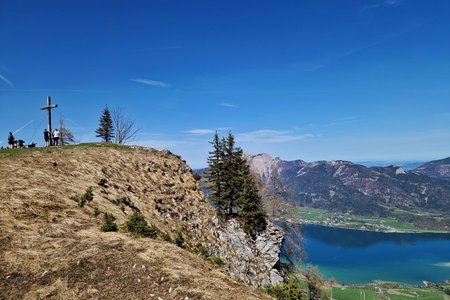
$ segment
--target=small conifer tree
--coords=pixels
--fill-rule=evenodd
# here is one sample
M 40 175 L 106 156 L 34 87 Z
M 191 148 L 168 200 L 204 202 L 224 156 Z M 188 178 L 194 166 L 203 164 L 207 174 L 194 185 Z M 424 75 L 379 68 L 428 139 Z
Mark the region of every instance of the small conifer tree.
M 134 213 L 127 221 L 124 225 L 124 229 L 135 236 L 148 237 L 152 238 L 156 238 L 158 234 L 158 229 L 153 225 L 149 226 L 143 215 L 140 213 Z
M 111 214 L 109 213 L 105 213 L 104 216 L 104 222 L 102 226 L 101 227 L 101 231 L 104 232 L 114 232 L 118 231 L 118 227 L 115 222 L 116 218 Z
M 113 122 L 110 111 L 108 107 L 109 106 L 105 106 L 101 117 L 99 121 L 99 127 L 96 131 L 96 136 L 102 138 L 102 141 L 107 142 L 111 142 L 114 137 L 114 133 Z

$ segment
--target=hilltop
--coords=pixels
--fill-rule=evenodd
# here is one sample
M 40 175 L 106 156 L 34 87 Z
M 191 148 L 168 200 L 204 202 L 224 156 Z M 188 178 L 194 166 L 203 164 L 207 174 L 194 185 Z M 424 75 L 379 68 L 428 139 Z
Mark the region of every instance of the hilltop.
M 188 166 L 177 156 L 167 151 L 158 151 L 151 149 L 110 146 L 103 144 L 92 144 L 60 148 L 3 150 L 0 154 L 0 273 L 0 299 L 159 299 L 267 299 L 271 298 L 240 282 L 258 285 L 268 276 L 275 277 L 276 271 L 272 269 L 278 260 L 279 243 L 269 244 L 269 249 L 256 259 L 252 255 L 255 251 L 239 231 L 239 225 L 232 222 L 223 226 L 216 221 L 214 210 L 206 201 Z M 184 249 L 162 239 L 136 238 L 125 232 L 121 227 L 134 212 L 140 212 L 148 222 L 173 238 L 180 233 L 184 236 Z M 115 215 L 120 232 L 104 233 L 100 230 L 105 212 Z M 222 256 L 225 264 L 223 271 L 195 252 L 200 245 L 212 255 Z M 75 200 L 91 189 L 94 197 L 82 207 Z M 257 273 L 261 278 L 248 278 L 242 275 L 239 268 L 243 264 L 250 273 Z M 246 256 L 237 259 L 240 247 L 247 250 Z M 253 271 L 267 262 L 266 272 Z M 241 243 L 232 247 L 236 231 Z M 233 273 L 241 282 L 230 277 L 226 272 Z M 271 255 L 273 262 L 263 255 Z M 266 242 L 261 235 L 258 241 Z M 278 234 L 277 241 L 281 242 Z
M 432 161 L 424 164 L 414 170 L 415 173 L 426 175 L 433 178 L 436 178 L 450 181 L 450 157 L 444 159 Z

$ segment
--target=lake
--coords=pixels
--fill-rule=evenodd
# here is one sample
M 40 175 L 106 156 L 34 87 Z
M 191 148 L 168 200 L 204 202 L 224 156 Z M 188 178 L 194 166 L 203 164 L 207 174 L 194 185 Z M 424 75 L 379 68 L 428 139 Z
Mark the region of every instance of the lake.
M 319 267 L 322 274 L 326 279 L 335 278 L 339 283 L 352 284 L 358 284 L 382 281 L 392 281 L 415 285 L 421 285 L 423 281 L 438 282 L 443 282 L 450 279 L 450 234 L 439 234 L 429 233 L 415 234 L 371 232 L 334 228 L 317 225 L 298 225 L 288 224 L 294 228 L 301 231 L 304 238 L 303 245 L 307 253 L 306 261 Z M 284 228 L 287 233 L 297 243 L 293 230 Z M 299 252 L 295 251 L 292 257 L 297 257 Z M 290 247 L 288 240 L 284 250 Z

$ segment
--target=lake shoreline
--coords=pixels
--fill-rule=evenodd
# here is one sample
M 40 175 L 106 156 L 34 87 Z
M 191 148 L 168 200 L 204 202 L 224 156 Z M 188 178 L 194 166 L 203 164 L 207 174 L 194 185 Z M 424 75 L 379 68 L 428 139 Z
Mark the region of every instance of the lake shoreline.
M 296 258 L 301 259 L 301 252 L 289 254 L 296 261 L 304 263 L 310 263 L 319 267 L 322 275 L 327 279 L 335 278 L 337 282 L 350 286 L 398 283 L 404 285 L 413 286 L 422 286 L 424 282 L 442 283 L 450 278 L 450 258 L 448 250 L 450 246 L 450 233 L 421 233 L 375 232 L 360 230 L 339 228 L 316 224 L 303 224 L 280 222 L 279 226 L 286 232 L 287 239 L 283 251 L 287 252 L 299 241 L 303 250 L 309 255 L 301 261 Z
M 305 225 L 317 225 L 332 228 L 337 228 L 347 230 L 353 230 L 369 232 L 387 233 L 410 234 L 450 234 L 450 231 L 443 231 L 423 229 L 417 229 L 417 231 L 411 230 L 398 230 L 400 229 L 378 230 L 372 229 L 359 227 L 345 226 L 345 224 L 329 224 L 320 222 L 300 220 L 297 221 L 280 219 L 279 221 L 285 222 L 290 224 Z

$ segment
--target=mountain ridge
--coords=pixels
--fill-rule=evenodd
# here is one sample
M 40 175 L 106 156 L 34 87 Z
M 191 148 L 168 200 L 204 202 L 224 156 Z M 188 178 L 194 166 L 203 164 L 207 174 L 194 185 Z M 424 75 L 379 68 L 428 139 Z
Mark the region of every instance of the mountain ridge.
M 302 160 L 286 161 L 277 158 L 273 158 L 267 154 L 258 154 L 246 156 L 252 171 L 261 183 L 261 191 L 263 198 L 267 200 L 275 196 L 283 202 L 300 207 L 318 208 L 341 213 L 350 213 L 359 215 L 385 217 L 392 215 L 390 210 L 397 208 L 409 211 L 416 209 L 446 213 L 450 210 L 450 182 L 437 178 L 433 178 L 416 171 L 405 171 L 401 166 L 373 167 L 368 167 L 343 160 L 319 161 L 309 163 Z M 447 221 L 428 222 L 427 226 L 448 230 L 450 225 Z M 281 190 L 284 192 L 276 194 Z
M 443 159 L 431 161 L 424 164 L 415 169 L 414 168 L 414 172 L 434 178 L 446 180 L 450 181 L 450 157 L 448 157 Z

